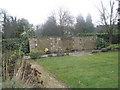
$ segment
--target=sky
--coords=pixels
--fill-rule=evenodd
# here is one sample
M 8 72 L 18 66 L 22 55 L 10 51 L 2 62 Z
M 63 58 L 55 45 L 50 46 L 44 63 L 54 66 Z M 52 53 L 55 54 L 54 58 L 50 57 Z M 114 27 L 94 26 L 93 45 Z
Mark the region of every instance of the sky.
M 57 11 L 58 9 L 62 7 L 63 8 L 67 9 L 71 14 L 72 15 L 75 17 L 81 13 L 84 17 L 84 18 L 86 17 L 88 13 L 90 13 L 92 17 L 93 23 L 96 24 L 96 23 L 99 19 L 100 14 L 99 13 L 96 7 L 97 6 L 98 8 L 100 4 L 100 0 L 0 0 L 0 8 L 2 8 L 6 10 L 10 15 L 15 16 L 18 18 L 23 18 L 28 19 L 28 20 L 30 23 L 35 25 L 44 23 L 47 19 L 47 17 L 51 15 L 52 13 Z M 109 0 L 103 0 L 104 4 L 105 3 Z M 106 5 L 107 7 L 107 4 Z

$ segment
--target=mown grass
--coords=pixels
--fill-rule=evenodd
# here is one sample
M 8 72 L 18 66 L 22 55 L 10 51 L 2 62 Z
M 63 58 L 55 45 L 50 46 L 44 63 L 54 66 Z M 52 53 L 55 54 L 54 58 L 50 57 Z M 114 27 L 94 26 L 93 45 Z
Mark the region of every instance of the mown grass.
M 47 69 L 52 73 L 56 75 L 57 77 L 68 85 L 73 88 L 117 88 L 118 86 L 118 52 L 109 52 L 105 53 L 98 53 L 93 55 L 83 56 L 75 57 L 77 56 L 72 56 L 56 57 L 46 58 L 42 58 L 38 60 L 37 59 L 38 64 L 39 64 L 43 66 Z

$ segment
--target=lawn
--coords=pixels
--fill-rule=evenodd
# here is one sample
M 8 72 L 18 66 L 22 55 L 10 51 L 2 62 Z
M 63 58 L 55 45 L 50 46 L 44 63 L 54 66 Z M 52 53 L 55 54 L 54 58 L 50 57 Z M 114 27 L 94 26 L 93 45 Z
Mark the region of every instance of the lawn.
M 37 59 L 38 64 L 39 64 L 43 66 L 52 73 L 56 75 L 58 79 L 62 80 L 64 82 L 68 85 L 73 88 L 117 88 L 118 86 L 118 53 L 116 52 L 108 52 L 106 53 L 98 53 L 93 55 L 83 56 L 70 56 L 58 57 L 42 58 L 38 60 Z

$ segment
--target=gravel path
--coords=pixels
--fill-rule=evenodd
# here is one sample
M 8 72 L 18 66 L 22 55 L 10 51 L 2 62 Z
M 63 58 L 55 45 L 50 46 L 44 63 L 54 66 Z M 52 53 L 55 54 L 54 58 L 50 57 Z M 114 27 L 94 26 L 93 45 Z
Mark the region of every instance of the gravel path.
M 88 55 L 92 55 L 90 51 L 83 51 L 79 52 L 69 53 L 69 56 L 81 56 Z

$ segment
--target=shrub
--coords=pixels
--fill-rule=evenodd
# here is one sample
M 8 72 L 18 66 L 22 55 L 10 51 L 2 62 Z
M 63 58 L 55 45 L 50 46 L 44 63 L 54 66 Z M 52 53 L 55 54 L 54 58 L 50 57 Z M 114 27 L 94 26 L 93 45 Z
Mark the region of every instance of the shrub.
M 15 39 L 3 39 L 2 42 L 2 47 L 3 49 L 1 50 L 18 50 L 19 49 L 20 41 L 21 40 Z
M 13 77 L 15 72 L 14 72 L 16 68 L 16 64 L 19 58 L 22 58 L 24 54 L 22 51 L 18 50 L 10 51 L 10 50 L 7 52 L 2 54 L 2 80 L 4 81 L 8 79 L 8 78 L 12 79 L 12 77 Z M 6 75 L 11 75 L 9 76 Z M 6 69 L 7 68 L 9 69 Z M 6 74 L 6 72 L 7 72 L 7 73 Z
M 40 58 L 40 54 L 41 56 L 44 52 L 36 50 L 32 51 L 31 51 L 29 55 L 30 55 L 31 59 L 36 59 Z
M 25 54 L 28 53 L 29 53 L 29 41 L 24 39 L 3 39 L 2 42 L 2 49 L 3 53 L 8 50 L 13 50 L 11 51 L 18 50 L 19 50 L 19 49 L 25 53 Z
M 97 43 L 97 49 L 99 49 L 104 48 L 108 46 L 108 42 L 107 42 L 102 38 L 98 38 L 96 45 Z
M 22 51 L 26 54 L 30 52 L 29 49 L 29 43 L 28 39 L 24 39 L 22 40 L 21 41 L 21 51 Z
M 22 51 L 17 52 L 19 53 L 19 57 L 23 57 L 24 56 L 24 52 Z
M 12 52 L 14 53 L 12 55 L 11 53 L 10 59 L 13 60 L 17 60 L 19 58 L 19 54 L 16 50 Z
M 99 38 L 104 38 L 104 40 L 109 41 L 109 37 L 108 33 L 104 32 L 100 32 L 96 33 L 79 33 L 75 36 L 94 36 L 95 35 Z M 112 43 L 114 44 L 118 44 L 119 41 L 120 43 L 120 38 L 119 40 L 120 36 L 120 32 L 119 34 L 118 30 L 115 30 L 113 33 Z
M 17 50 L 13 51 L 13 53 L 11 53 L 10 59 L 12 60 L 16 60 L 23 57 L 24 55 L 23 51 L 22 51 Z
M 107 47 L 107 48 L 111 50 L 118 49 L 120 49 L 120 44 L 112 44 Z

